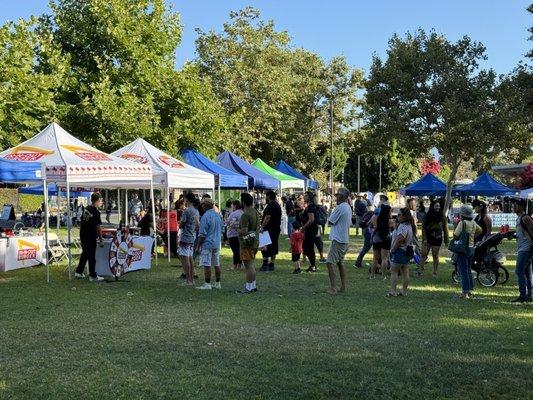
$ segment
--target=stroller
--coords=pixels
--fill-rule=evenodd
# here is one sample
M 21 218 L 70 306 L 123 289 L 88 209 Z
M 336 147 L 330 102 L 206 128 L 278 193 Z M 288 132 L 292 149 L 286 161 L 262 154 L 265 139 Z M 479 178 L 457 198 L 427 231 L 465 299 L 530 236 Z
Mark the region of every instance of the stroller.
M 509 277 L 509 271 L 503 266 L 506 261 L 505 255 L 496 247 L 505 239 L 511 240 L 515 235 L 515 231 L 510 231 L 503 233 L 496 233 L 492 234 L 474 246 L 474 256 L 473 254 L 471 269 L 480 285 L 487 287 L 492 287 L 498 283 L 505 284 Z M 456 254 L 452 258 L 452 263 L 454 266 L 454 270 L 452 273 L 452 281 L 456 283 L 460 283 L 461 279 L 456 260 Z

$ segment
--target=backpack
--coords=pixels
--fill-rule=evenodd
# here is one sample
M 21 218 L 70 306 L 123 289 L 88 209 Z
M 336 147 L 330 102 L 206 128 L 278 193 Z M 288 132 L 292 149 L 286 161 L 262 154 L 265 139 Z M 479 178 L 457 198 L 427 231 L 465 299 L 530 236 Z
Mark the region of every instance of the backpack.
M 317 214 L 316 216 L 317 224 L 322 226 L 326 224 L 327 222 L 327 214 L 324 208 L 325 207 L 317 206 L 318 208 Z

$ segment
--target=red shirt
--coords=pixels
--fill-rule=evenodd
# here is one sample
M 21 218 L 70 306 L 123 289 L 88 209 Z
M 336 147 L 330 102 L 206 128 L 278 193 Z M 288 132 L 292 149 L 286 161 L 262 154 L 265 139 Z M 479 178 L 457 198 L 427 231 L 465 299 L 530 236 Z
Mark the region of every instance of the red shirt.
M 303 251 L 303 246 L 304 234 L 300 231 L 295 231 L 291 234 L 290 241 L 291 253 L 294 254 L 301 254 Z

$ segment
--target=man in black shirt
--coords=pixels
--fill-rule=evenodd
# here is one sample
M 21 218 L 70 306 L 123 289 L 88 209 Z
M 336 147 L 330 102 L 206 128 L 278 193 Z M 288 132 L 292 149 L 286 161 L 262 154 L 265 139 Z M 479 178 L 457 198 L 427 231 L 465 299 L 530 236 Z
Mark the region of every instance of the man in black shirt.
M 262 251 L 263 259 L 263 264 L 259 271 L 264 272 L 268 271 L 273 272 L 275 267 L 274 266 L 275 259 L 278 252 L 278 243 L 281 230 L 281 223 L 282 211 L 280 206 L 276 199 L 276 193 L 270 190 L 266 195 L 267 204 L 263 212 L 262 222 L 260 228 L 260 232 L 266 231 L 269 233 L 272 243 L 266 247 L 266 249 Z
M 78 266 L 75 274 L 76 278 L 83 278 L 85 277 L 83 273 L 87 262 L 89 263 L 89 278 L 91 282 L 99 282 L 104 280 L 104 278 L 97 275 L 96 272 L 96 242 L 98 238 L 101 248 L 103 245 L 101 226 L 102 223 L 100 213 L 98 209 L 102 204 L 102 198 L 100 193 L 93 193 L 91 196 L 91 205 L 85 208 L 80 221 L 80 239 L 82 247 L 82 252 Z

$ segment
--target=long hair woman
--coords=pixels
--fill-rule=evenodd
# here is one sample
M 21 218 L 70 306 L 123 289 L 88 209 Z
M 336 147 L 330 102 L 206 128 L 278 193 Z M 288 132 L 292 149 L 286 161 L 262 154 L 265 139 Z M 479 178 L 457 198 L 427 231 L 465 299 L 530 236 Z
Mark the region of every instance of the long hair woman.
M 301 231 L 304 232 L 303 251 L 309 261 L 310 265 L 306 272 L 317 272 L 316 263 L 316 255 L 314 247 L 315 245 L 315 238 L 318 232 L 317 215 L 318 209 L 315 203 L 315 194 L 312 192 L 307 192 L 304 198 L 306 205 L 306 207 L 301 214 L 302 226 Z
M 374 229 L 372 238 L 373 248 L 373 260 L 370 278 L 374 280 L 378 264 L 381 258 L 381 271 L 383 280 L 386 280 L 386 278 L 391 241 L 390 234 L 391 223 L 390 219 L 391 211 L 391 206 L 383 204 L 379 209 L 379 214 L 374 216 L 371 221 Z
M 475 237 L 475 244 L 481 241 L 491 234 L 492 228 L 492 221 L 488 214 L 487 204 L 480 200 L 474 200 L 472 204 L 477 215 L 474 220 L 479 227 L 481 228 L 482 232 Z
M 449 234 L 447 221 L 446 217 L 442 211 L 440 200 L 433 200 L 430 205 L 429 209 L 422 223 L 422 255 L 419 268 L 417 275 L 419 276 L 423 274 L 425 265 L 430 252 L 431 251 L 433 262 L 433 277 L 437 276 L 438 269 L 440 261 L 439 256 L 441 246 L 444 240 L 445 245 L 448 246 L 449 240 Z
M 415 222 L 410 209 L 406 207 L 401 209 L 398 218 L 398 225 L 392 235 L 392 242 L 390 255 L 391 263 L 391 284 L 388 297 L 395 297 L 398 295 L 406 296 L 409 282 L 409 271 L 408 267 L 411 259 L 414 254 L 414 250 L 413 245 L 417 230 Z M 397 291 L 397 285 L 399 273 L 401 273 L 403 286 L 402 290 L 399 294 Z

